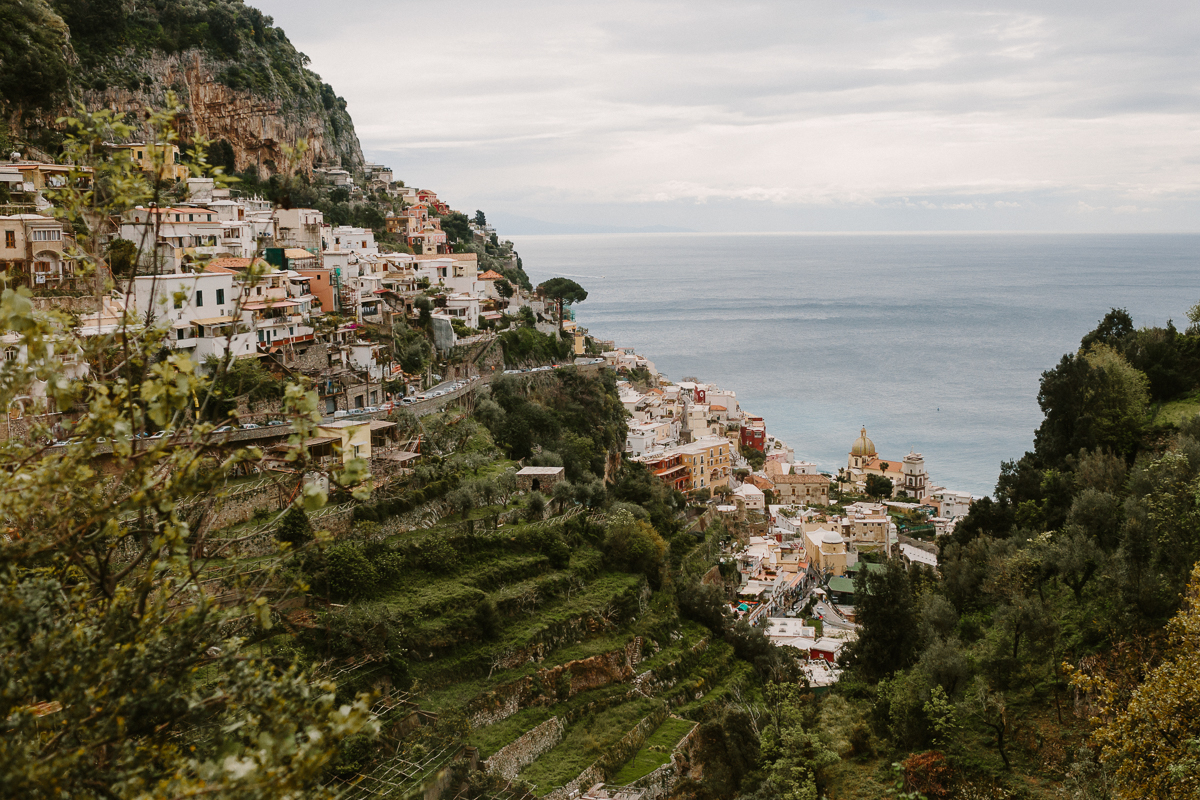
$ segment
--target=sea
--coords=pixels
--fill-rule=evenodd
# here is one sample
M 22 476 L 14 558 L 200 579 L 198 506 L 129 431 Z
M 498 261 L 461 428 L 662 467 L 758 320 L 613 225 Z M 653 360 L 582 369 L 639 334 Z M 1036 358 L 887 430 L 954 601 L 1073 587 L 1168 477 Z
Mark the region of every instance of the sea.
M 768 431 L 793 447 L 796 457 L 832 471 L 846 464 L 848 449 L 864 426 L 882 457 L 899 459 L 911 451 L 922 453 L 933 482 L 978 496 L 992 494 L 1002 461 L 1017 459 L 1030 448 L 1042 415 L 1037 402 L 1040 375 L 1079 343 L 1111 307 L 1127 308 L 1138 326 L 1187 325 L 1186 311 L 1200 300 L 1200 234 L 727 234 L 666 233 L 511 236 L 534 284 L 554 276 L 572 277 L 590 293 L 575 309 L 576 320 L 598 339 L 610 339 L 650 359 L 671 381 L 693 377 L 736 391 L 742 409 L 765 418 Z

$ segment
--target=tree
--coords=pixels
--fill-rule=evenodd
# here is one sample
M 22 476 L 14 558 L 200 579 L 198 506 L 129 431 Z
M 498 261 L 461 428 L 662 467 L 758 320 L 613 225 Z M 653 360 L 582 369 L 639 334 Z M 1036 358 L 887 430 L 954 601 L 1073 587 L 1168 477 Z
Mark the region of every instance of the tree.
M 588 296 L 588 292 L 576 282 L 567 278 L 557 277 L 544 282 L 537 287 L 537 293 L 542 296 L 556 301 L 559 326 L 561 331 L 563 320 L 563 306 L 585 301 Z
M 1187 593 L 1187 604 L 1166 626 L 1171 648 L 1163 662 L 1153 669 L 1122 705 L 1121 699 L 1127 695 L 1106 679 L 1071 670 L 1073 686 L 1086 691 L 1098 701 L 1095 740 L 1101 747 L 1101 761 L 1114 768 L 1115 797 L 1121 800 L 1137 798 L 1200 798 L 1200 567 L 1199 563 L 1192 571 Z
M 643 572 L 649 577 L 657 577 L 667 550 L 667 544 L 654 528 L 645 521 L 635 519 L 628 511 L 622 510 L 613 514 L 605 535 L 603 546 L 606 558 L 615 568 L 630 572 Z
M 750 465 L 753 470 L 757 471 L 762 469 L 766 461 L 766 457 L 762 450 L 746 445 L 741 445 L 739 451 L 742 456 Z
M 868 474 L 866 478 L 865 487 L 867 495 L 878 499 L 889 498 L 892 496 L 894 489 L 893 481 L 889 478 L 873 474 Z
M 1133 455 L 1147 421 L 1148 383 L 1145 375 L 1135 368 L 1115 349 L 1101 341 L 1083 353 L 1065 355 L 1055 369 L 1043 373 L 1038 400 L 1045 416 L 1035 435 L 1035 452 L 1047 466 L 1062 466 L 1067 457 L 1082 450 L 1109 449 L 1125 457 Z
M 544 519 L 545 511 L 545 499 L 543 495 L 538 492 L 534 492 L 528 496 L 526 506 L 526 516 L 529 521 L 540 521 Z
M 250 565 L 207 534 L 207 506 L 193 501 L 222 491 L 236 469 L 261 461 L 260 451 L 219 447 L 211 425 L 197 421 L 212 400 L 212 382 L 184 352 L 163 354 L 163 332 L 154 326 L 128 325 L 80 344 L 90 373 L 76 380 L 47 345 L 63 337 L 58 318 L 35 313 L 27 292 L 6 288 L 0 296 L 0 330 L 16 332 L 28 360 L 4 364 L 0 405 L 40 388 L 57 407 L 86 409 L 69 433 L 87 445 L 52 449 L 40 444 L 50 431 L 36 427 L 28 442 L 14 437 L 1 446 L 6 491 L 0 494 L 0 515 L 9 533 L 0 551 L 0 754 L 0 784 L 8 796 L 95 798 L 154 796 L 329 797 L 336 793 L 322 783 L 344 737 L 374 728 L 367 696 L 339 705 L 335 687 L 294 666 L 262 658 L 250 645 L 278 632 L 275 603 L 295 593 L 279 558 L 266 557 Z M 104 191 L 93 196 L 72 182 L 55 196 L 67 221 L 80 221 L 97 209 L 105 218 L 156 195 L 129 161 L 91 162 L 91 143 L 129 137 L 129 130 L 106 111 L 66 121 L 65 158 L 76 164 L 94 164 Z M 317 395 L 294 383 L 286 387 L 284 403 L 299 443 L 315 434 Z M 327 477 L 336 485 L 352 488 L 366 471 L 361 460 Z M 159 142 L 175 137 L 171 116 L 154 111 L 147 122 Z M 300 492 L 304 509 L 316 511 L 326 500 L 317 483 L 307 483 Z M 94 269 L 100 256 L 95 240 L 81 236 L 80 268 Z M 318 471 L 301 446 L 285 456 L 300 475 Z M 176 435 L 149 440 L 138 435 L 170 426 Z M 224 578 L 212 581 L 212 557 L 223 558 Z M 94 463 L 97 448 L 106 452 L 104 473 Z
M 551 494 L 553 499 L 557 505 L 559 514 L 563 513 L 566 503 L 573 501 L 576 491 L 576 487 L 567 480 L 563 480 L 558 482 L 553 486 Z
M 275 529 L 275 536 L 277 540 L 290 544 L 294 547 L 298 547 L 313 538 L 313 531 L 311 523 L 302 509 L 292 505 L 284 514 Z
M 1007 740 L 1010 722 L 1007 705 L 1007 699 L 1003 693 L 992 689 L 983 676 L 977 676 L 970 689 L 965 695 L 962 707 L 966 714 L 980 722 L 992 731 L 995 736 L 996 747 L 1006 770 L 1011 769 L 1007 751 Z
M 497 292 L 502 298 L 511 298 L 514 294 L 514 290 L 511 283 L 507 279 L 501 278 L 495 281 L 495 284 Z
M 845 661 L 869 681 L 876 681 L 912 664 L 916 657 L 916 642 L 913 634 L 918 629 L 915 603 L 909 577 L 902 563 L 891 559 L 882 573 L 862 568 L 855 577 L 855 607 L 860 627 L 858 638 L 843 651 Z
M 481 227 L 486 227 L 487 223 L 485 213 L 481 210 L 476 210 L 473 220 L 475 224 Z

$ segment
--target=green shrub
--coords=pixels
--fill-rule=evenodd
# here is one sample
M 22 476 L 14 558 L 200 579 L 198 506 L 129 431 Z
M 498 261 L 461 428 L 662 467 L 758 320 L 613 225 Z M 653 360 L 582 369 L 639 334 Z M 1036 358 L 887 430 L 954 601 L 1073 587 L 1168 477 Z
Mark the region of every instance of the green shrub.
M 338 599 L 350 599 L 368 597 L 374 593 L 378 586 L 379 576 L 375 567 L 366 556 L 360 544 L 353 542 L 340 542 L 329 547 L 325 554 L 324 580 L 329 594 Z
M 275 530 L 275 537 L 278 541 L 288 543 L 294 546 L 299 546 L 312 539 L 313 535 L 312 525 L 304 511 L 297 507 L 293 506 L 284 514 Z

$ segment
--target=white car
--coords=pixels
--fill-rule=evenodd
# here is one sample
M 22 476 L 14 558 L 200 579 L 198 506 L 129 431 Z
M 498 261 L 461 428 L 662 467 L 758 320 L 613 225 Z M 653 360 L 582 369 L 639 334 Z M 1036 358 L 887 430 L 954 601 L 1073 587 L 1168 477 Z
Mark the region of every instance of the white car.
M 248 423 L 241 425 L 242 429 L 257 429 L 261 427 L 260 425 L 253 423 Z
M 416 402 L 416 398 L 412 397 L 406 397 L 401 400 L 402 405 L 409 405 Z
M 380 409 L 375 406 L 368 406 L 361 409 L 360 413 L 365 414 L 369 414 L 378 413 Z
M 333 417 L 337 419 L 343 418 L 350 415 L 352 412 L 348 410 L 338 410 L 334 412 Z

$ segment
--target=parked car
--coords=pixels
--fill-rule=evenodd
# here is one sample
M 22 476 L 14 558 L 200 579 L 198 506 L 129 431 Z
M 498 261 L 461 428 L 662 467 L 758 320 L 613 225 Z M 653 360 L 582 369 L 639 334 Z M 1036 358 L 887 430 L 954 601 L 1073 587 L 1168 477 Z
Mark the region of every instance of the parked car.
M 421 394 L 416 396 L 415 401 L 419 402 L 420 401 L 424 401 L 430 398 L 429 397 L 429 396 L 425 394 Z
M 226 433 L 231 432 L 236 428 L 231 425 L 223 425 L 212 431 L 215 433 Z
M 409 405 L 416 402 L 416 398 L 412 397 L 406 397 L 401 400 L 402 405 Z
M 339 409 L 332 414 L 335 419 L 339 419 L 348 416 L 352 413 L 350 410 Z
M 253 423 L 246 423 L 240 426 L 243 429 L 258 429 L 263 426 Z
M 285 422 L 278 420 L 271 420 L 266 423 L 268 427 L 283 426 Z
M 360 413 L 365 414 L 370 414 L 377 413 L 381 410 L 375 406 L 367 406 L 360 410 Z

